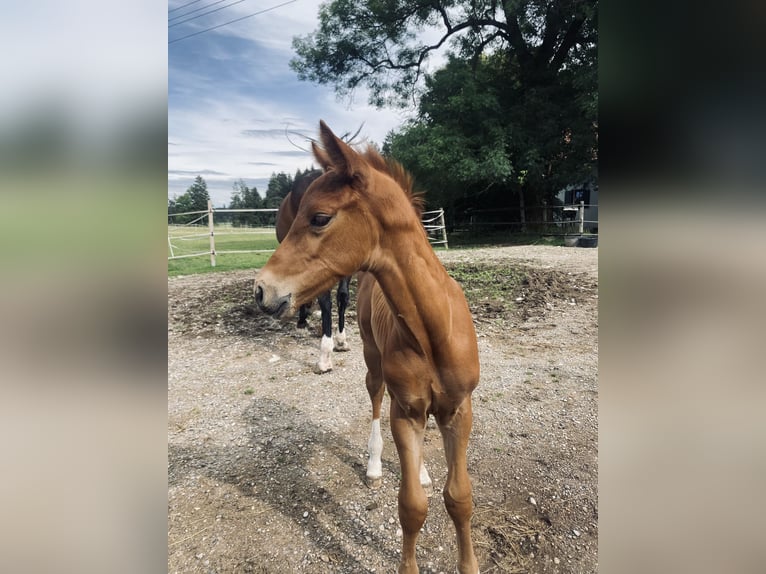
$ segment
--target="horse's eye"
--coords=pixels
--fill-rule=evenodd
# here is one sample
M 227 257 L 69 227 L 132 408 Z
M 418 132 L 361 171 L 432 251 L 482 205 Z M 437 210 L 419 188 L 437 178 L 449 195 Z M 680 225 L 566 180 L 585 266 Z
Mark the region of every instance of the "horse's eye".
M 326 226 L 329 222 L 333 218 L 329 215 L 318 213 L 313 215 L 310 221 L 312 227 L 320 228 Z

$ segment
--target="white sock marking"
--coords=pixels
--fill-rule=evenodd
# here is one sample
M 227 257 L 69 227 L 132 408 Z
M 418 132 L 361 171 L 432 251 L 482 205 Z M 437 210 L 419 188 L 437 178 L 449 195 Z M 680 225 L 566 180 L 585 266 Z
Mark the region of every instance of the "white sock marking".
M 368 443 L 369 456 L 366 476 L 370 478 L 378 478 L 382 477 L 382 458 L 383 442 L 380 427 L 380 419 L 374 419 L 372 422 L 371 431 Z
M 420 482 L 422 486 L 427 487 L 432 485 L 432 481 L 427 470 L 423 461 L 421 460 L 419 476 Z
M 340 351 L 345 351 L 350 349 L 346 340 L 346 334 L 345 330 L 343 331 L 337 331 L 335 338 L 335 350 Z
M 333 349 L 333 342 L 332 337 L 325 336 L 323 335 L 320 345 L 320 354 L 317 366 L 318 372 L 326 372 L 333 369 L 331 356 Z

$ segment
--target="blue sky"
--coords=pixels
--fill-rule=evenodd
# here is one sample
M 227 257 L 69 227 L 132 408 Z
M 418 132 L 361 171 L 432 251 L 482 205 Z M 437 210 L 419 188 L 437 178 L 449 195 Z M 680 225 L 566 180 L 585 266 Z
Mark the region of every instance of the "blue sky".
M 297 0 L 291 4 L 168 45 L 168 196 L 182 195 L 198 174 L 205 178 L 213 204 L 219 207 L 230 202 L 233 183 L 240 178 L 264 195 L 269 177 L 274 172 L 284 171 L 291 174 L 312 164 L 311 155 L 296 148 L 284 133 L 289 129 L 292 141 L 308 150 L 307 137 L 316 137 L 321 118 L 337 133 L 354 132 L 364 123 L 360 136 L 380 145 L 389 131 L 400 126 L 409 111 L 379 110 L 368 106 L 366 92 L 357 92 L 352 101 L 337 99 L 331 87 L 299 81 L 288 65 L 294 55 L 291 44 L 294 36 L 308 34 L 316 29 L 320 0 Z M 168 41 L 280 4 L 284 0 L 247 0 L 217 12 L 168 29 Z M 168 14 L 172 18 L 211 4 L 213 0 L 203 0 Z M 188 0 L 170 0 L 169 10 L 188 4 Z M 232 4 L 230 0 L 209 9 Z M 170 20 L 169 26 L 185 19 Z

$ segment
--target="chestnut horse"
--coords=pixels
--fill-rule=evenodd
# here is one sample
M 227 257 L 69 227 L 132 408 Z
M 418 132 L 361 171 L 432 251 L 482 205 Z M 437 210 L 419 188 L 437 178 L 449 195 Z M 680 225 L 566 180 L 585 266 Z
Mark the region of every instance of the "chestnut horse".
M 400 574 L 418 573 L 415 551 L 417 537 L 426 517 L 428 501 L 424 487 L 431 484 L 423 463 L 423 439 L 429 413 L 435 418 L 442 435 L 448 471 L 443 491 L 444 503 L 457 531 L 459 573 L 475 574 L 479 569 L 471 541 L 472 489 L 467 469 L 466 451 L 472 424 L 472 392 L 479 382 L 478 348 L 472 317 L 460 286 L 449 276 L 430 245 L 420 220 L 421 200 L 412 193 L 410 177 L 399 164 L 384 160 L 373 148 L 359 154 L 320 121 L 321 148 L 313 143 L 313 154 L 325 171 L 307 189 L 290 232 L 257 276 L 254 291 L 255 301 L 265 312 L 284 317 L 340 279 L 360 270 L 357 313 L 367 371 L 366 384 L 372 402 L 373 418 L 366 480 L 371 487 L 381 484 L 381 461 L 380 413 L 385 384 L 390 396 L 390 424 L 401 467 L 401 481 L 398 498 L 399 516 L 403 534 Z
M 317 297 L 321 312 L 322 330 L 322 337 L 320 345 L 320 355 L 315 368 L 316 373 L 324 373 L 332 370 L 332 351 L 350 351 L 346 338 L 345 325 L 345 314 L 349 299 L 349 289 L 350 277 L 344 277 L 339 281 L 337 292 L 338 316 L 338 328 L 334 341 L 332 335 L 332 300 L 330 289 Z M 322 174 L 321 170 L 313 170 L 296 177 L 290 190 L 281 203 L 277 213 L 276 226 L 277 241 L 281 243 L 289 231 L 297 213 L 303 195 L 313 181 Z M 297 328 L 306 328 L 310 303 L 300 305 Z

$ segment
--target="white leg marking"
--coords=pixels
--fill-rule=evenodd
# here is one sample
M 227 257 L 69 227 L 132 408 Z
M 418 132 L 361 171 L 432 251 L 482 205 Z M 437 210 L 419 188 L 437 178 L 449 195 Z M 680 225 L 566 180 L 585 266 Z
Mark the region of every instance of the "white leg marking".
M 423 461 L 421 461 L 420 468 L 419 476 L 421 485 L 427 487 L 432 485 L 432 481 L 427 470 Z
M 333 369 L 331 354 L 333 349 L 333 344 L 332 337 L 323 336 L 320 345 L 320 354 L 318 362 L 316 366 L 316 373 L 322 373 L 327 372 Z
M 371 431 L 368 443 L 368 450 L 369 454 L 367 472 L 367 484 L 372 488 L 376 488 L 380 486 L 382 481 L 382 458 L 383 442 L 380 427 L 380 419 L 373 419 L 371 427 Z
M 346 340 L 346 334 L 345 330 L 343 331 L 337 331 L 335 338 L 335 344 L 334 351 L 349 351 L 350 348 Z
M 420 482 L 424 489 L 428 498 L 433 495 L 433 486 L 432 481 L 426 468 L 422 460 L 421 461 L 420 470 L 419 474 L 419 478 Z

